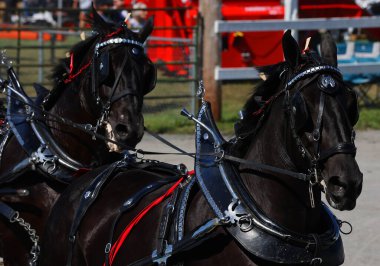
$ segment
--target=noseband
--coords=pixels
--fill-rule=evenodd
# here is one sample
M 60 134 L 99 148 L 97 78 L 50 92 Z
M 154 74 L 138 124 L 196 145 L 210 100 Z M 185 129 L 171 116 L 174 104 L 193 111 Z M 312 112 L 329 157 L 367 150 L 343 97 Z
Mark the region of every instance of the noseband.
M 356 154 L 356 148 L 354 142 L 355 133 L 353 129 L 352 132 L 350 142 L 341 142 L 332 147 L 322 151 L 320 147 L 323 116 L 325 105 L 326 94 L 334 96 L 333 95 L 337 89 L 337 85 L 335 81 L 328 73 L 340 76 L 342 75 L 339 69 L 328 65 L 323 65 L 310 68 L 294 76 L 286 85 L 285 90 L 284 105 L 286 108 L 292 136 L 303 158 L 307 158 L 309 162 L 309 167 L 308 172 L 313 174 L 314 180 L 310 180 L 309 193 L 310 194 L 311 206 L 314 207 L 314 199 L 311 187 L 323 180 L 320 174 L 320 164 L 335 154 Z M 290 96 L 290 91 L 297 83 L 305 78 L 321 73 L 321 72 L 325 73 L 319 79 L 320 97 L 315 127 L 312 133 L 314 144 L 314 154 L 311 154 L 305 146 L 297 132 L 296 125 L 296 113 L 300 111 L 297 106 L 292 105 L 292 100 Z M 293 95 L 301 94 L 304 87 L 302 85 Z

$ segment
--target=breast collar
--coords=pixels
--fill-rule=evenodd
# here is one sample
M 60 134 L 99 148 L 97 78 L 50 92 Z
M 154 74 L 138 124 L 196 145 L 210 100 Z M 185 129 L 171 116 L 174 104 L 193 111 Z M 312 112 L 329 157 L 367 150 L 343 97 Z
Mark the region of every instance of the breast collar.
M 323 234 L 310 235 L 298 234 L 278 225 L 262 213 L 251 197 L 243 184 L 240 175 L 230 162 L 212 154 L 223 154 L 223 146 L 226 142 L 218 130 L 212 116 L 209 103 L 203 102 L 198 115 L 198 122 L 196 126 L 196 152 L 195 169 L 197 181 L 203 193 L 216 216 L 230 225 L 225 227 L 232 237 L 240 243 L 246 251 L 262 259 L 273 262 L 289 264 L 318 262 L 324 265 L 337 265 L 343 263 L 344 259 L 343 245 L 339 232 L 339 227 L 336 219 L 327 206 L 323 205 L 323 218 L 329 227 Z

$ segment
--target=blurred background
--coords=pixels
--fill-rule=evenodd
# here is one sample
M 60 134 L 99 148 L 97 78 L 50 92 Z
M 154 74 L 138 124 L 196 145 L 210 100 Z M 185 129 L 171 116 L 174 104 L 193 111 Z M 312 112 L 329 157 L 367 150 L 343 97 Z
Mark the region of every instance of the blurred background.
M 312 37 L 310 47 L 318 50 L 319 33 L 329 29 L 337 42 L 339 65 L 343 72 L 345 80 L 357 91 L 360 101 L 361 114 L 358 129 L 380 128 L 380 94 L 379 90 L 380 74 L 380 26 L 380 20 L 377 16 L 380 12 L 380 1 L 326 0 L 260 0 L 167 0 L 93 0 L 94 6 L 100 12 L 104 19 L 120 23 L 131 13 L 127 23 L 134 30 L 138 31 L 149 17 L 154 17 L 155 29 L 146 43 L 146 52 L 158 68 L 158 79 L 156 89 L 146 97 L 144 110 L 147 127 L 156 132 L 163 133 L 167 132 L 188 133 L 193 132 L 193 124 L 179 115 L 181 108 L 185 107 L 193 112 L 197 112 L 198 102 L 195 95 L 199 80 L 205 78 L 205 87 L 215 93 L 208 97 L 219 99 L 213 105 L 219 125 L 226 134 L 233 133 L 233 124 L 238 118 L 238 112 L 259 80 L 259 74 L 253 67 L 277 63 L 283 60 L 281 41 L 283 30 L 287 28 L 297 29 L 293 33 L 302 48 L 307 37 Z M 91 7 L 91 1 L 83 0 L 5 0 L 0 2 L 0 50 L 4 50 L 11 59 L 25 89 L 33 96 L 32 84 L 36 81 L 49 89 L 52 85 L 50 78 L 52 68 L 80 38 L 82 31 L 88 36 L 92 33 L 90 27 L 85 19 Z M 216 62 L 206 54 L 204 49 L 210 41 L 215 41 Z M 216 83 L 208 82 L 204 69 L 210 69 L 211 77 Z M 4 69 L 0 69 L 0 75 L 5 75 Z

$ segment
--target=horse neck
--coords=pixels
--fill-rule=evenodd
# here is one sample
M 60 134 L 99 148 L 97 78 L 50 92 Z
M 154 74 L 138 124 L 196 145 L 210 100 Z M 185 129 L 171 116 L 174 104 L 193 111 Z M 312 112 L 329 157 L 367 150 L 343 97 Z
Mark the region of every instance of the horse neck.
M 321 202 L 320 204 L 321 197 L 320 193 L 314 193 L 316 205 L 315 209 L 310 207 L 310 199 L 308 183 L 286 176 L 270 176 L 258 175 L 254 172 L 244 168 L 244 166 L 239 166 L 242 173 L 242 177 L 253 199 L 266 215 L 275 222 L 287 228 L 300 233 L 307 233 L 319 231 L 318 225 L 320 220 Z M 297 149 L 287 126 L 286 117 L 280 100 L 272 107 L 271 114 L 258 133 L 250 143 L 248 151 L 245 155 L 245 159 L 297 172 L 300 172 L 294 161 L 289 154 L 294 154 L 299 153 Z
M 27 189 L 29 194 L 25 196 L 11 195 L 7 195 L 0 197 L 0 200 L 6 203 L 19 212 L 19 217 L 31 225 L 31 229 L 36 230 L 36 235 L 43 239 L 46 222 L 53 206 L 60 195 L 66 186 L 53 180 L 46 180 L 40 177 L 36 172 L 23 175 L 15 184 L 10 185 L 10 187 L 18 189 Z M 31 241 L 29 237 L 19 224 L 15 223 L 13 227 L 3 220 L 4 221 L 0 221 L 0 230 L 1 234 L 0 239 L 0 245 L 2 241 L 3 243 L 2 255 L 10 265 L 29 265 L 29 260 L 31 245 Z

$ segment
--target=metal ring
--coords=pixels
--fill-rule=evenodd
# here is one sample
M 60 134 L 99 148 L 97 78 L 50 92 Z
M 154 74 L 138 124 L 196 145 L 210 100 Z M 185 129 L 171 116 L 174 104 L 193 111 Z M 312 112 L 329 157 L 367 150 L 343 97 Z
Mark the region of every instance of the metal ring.
M 144 158 L 144 155 L 142 150 L 140 149 L 138 149 L 135 151 L 136 159 L 140 159 L 140 160 Z
M 111 248 L 111 243 L 107 243 L 105 247 L 105 252 L 104 250 L 105 254 L 108 254 L 110 252 Z
M 310 265 L 318 265 L 322 264 L 323 261 L 322 258 L 318 258 L 320 257 L 316 258 L 313 258 L 310 263 Z
M 221 154 L 221 156 L 220 153 L 218 154 L 216 154 L 215 161 L 215 162 L 219 162 L 224 158 L 225 154 L 224 150 L 221 150 Z M 220 155 L 220 157 L 218 157 L 219 155 Z
M 19 218 L 19 212 L 17 211 L 15 211 L 14 215 L 8 220 L 12 223 L 16 222 Z
M 85 124 L 84 127 L 84 129 L 88 131 L 92 131 L 94 127 L 90 124 Z
M 347 235 L 351 233 L 352 233 L 353 229 L 352 225 L 348 222 L 346 221 L 338 220 L 339 228 L 339 230 L 342 234 Z M 348 231 L 346 231 L 342 230 L 342 228 L 344 224 L 347 224 L 348 226 Z
M 250 231 L 253 227 L 253 222 L 251 218 L 247 215 L 240 217 L 239 221 L 238 219 L 238 224 L 240 228 L 240 229 L 242 232 L 246 232 Z M 248 222 L 248 225 L 244 225 L 246 224 L 243 222 Z

